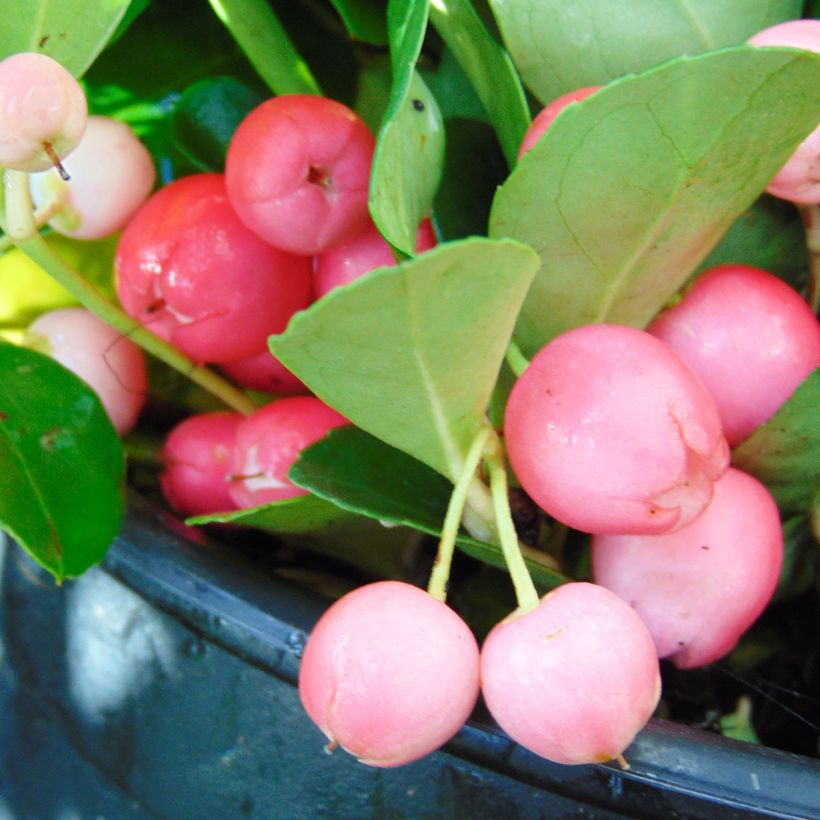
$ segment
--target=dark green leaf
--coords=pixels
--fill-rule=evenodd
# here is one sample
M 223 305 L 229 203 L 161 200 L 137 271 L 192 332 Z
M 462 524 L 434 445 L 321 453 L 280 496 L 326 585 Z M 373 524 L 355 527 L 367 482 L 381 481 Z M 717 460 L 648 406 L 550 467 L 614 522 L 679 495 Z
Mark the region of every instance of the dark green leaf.
M 201 171 L 219 172 L 223 170 L 229 142 L 238 125 L 247 114 L 263 101 L 263 97 L 240 81 L 230 77 L 218 77 L 200 81 L 187 88 L 174 108 L 171 124 L 173 136 L 177 147 Z
M 266 0 L 209 0 L 214 12 L 232 34 L 254 67 L 275 94 L 322 94 L 320 89 L 307 64 L 299 54 L 288 35 Z
M 430 5 L 430 20 L 454 54 L 472 83 L 494 125 L 508 163 L 512 167 L 515 163 L 519 147 L 530 122 L 530 115 L 521 82 L 509 56 L 488 31 L 469 0 L 441 0 Z
M 820 406 L 820 370 L 815 370 L 798 388 L 774 416 L 735 448 L 732 457 L 733 466 L 757 477 L 769 489 L 783 513 L 807 511 L 820 485 L 820 425 L 817 420 Z
M 673 0 L 632 0 L 616 3 L 593 0 L 490 0 L 507 45 L 525 83 L 542 102 L 546 103 L 564 93 L 585 86 L 603 84 L 631 72 L 641 71 L 683 54 L 692 55 L 743 42 L 756 32 L 780 22 L 800 16 L 802 0 Z
M 590 97 L 564 110 L 536 146 L 524 156 L 496 197 L 491 216 L 490 235 L 515 237 L 537 249 L 544 264 L 529 294 L 515 335 L 528 356 L 556 335 L 574 326 L 605 321 L 643 327 L 682 285 L 739 215 L 749 208 L 801 140 L 816 126 L 820 101 L 820 55 L 783 49 L 760 49 L 742 46 L 693 58 L 682 58 L 646 73 L 616 81 Z
M 385 45 L 388 41 L 384 8 L 374 0 L 330 0 L 343 20 L 350 35 L 354 38 L 375 45 Z
M 482 103 L 472 86 L 469 79 L 449 48 L 445 49 L 435 70 L 422 70 L 421 74 L 426 84 L 436 98 L 441 115 L 446 124 L 450 118 L 466 118 L 489 123 L 489 119 Z
M 811 588 L 817 576 L 818 547 L 813 536 L 808 515 L 791 516 L 783 525 L 784 549 L 783 566 L 774 599 L 778 601 L 796 597 Z
M 425 465 L 356 428 L 337 428 L 327 437 L 304 451 L 289 473 L 289 478 L 299 485 L 345 509 L 391 523 L 409 526 L 439 537 L 453 487 L 451 483 Z M 457 544 L 464 552 L 488 564 L 501 568 L 505 566 L 500 547 L 481 542 L 463 533 L 458 536 Z M 568 580 L 558 573 L 533 560 L 526 560 L 535 583 L 547 587 L 553 587 Z
M 514 242 L 475 238 L 442 245 L 394 268 L 378 269 L 345 287 L 338 288 L 295 317 L 284 334 L 270 338 L 271 351 L 324 401 L 358 426 L 452 478 L 459 476 L 464 457 L 479 429 L 509 340 L 511 330 L 538 261 L 531 249 Z
M 34 51 L 46 54 L 61 63 L 76 77 L 82 76 L 115 32 L 128 7 L 131 0 L 4 0 L 0 28 L 0 60 L 15 52 Z
M 87 385 L 52 359 L 27 349 L 0 343 L 0 525 L 39 563 L 59 580 L 76 576 L 100 561 L 118 532 L 124 512 L 124 459 L 122 446 L 99 400 Z

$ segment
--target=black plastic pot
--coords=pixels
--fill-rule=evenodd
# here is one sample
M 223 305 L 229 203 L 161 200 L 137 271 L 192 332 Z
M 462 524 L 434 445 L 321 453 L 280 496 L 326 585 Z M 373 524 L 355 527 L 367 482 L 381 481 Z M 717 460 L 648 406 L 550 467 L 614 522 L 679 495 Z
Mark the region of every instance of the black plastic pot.
M 299 658 L 308 632 L 327 603 L 272 577 L 220 546 L 196 543 L 162 514 L 135 500 L 123 530 L 102 567 L 59 589 L 13 545 L 6 550 L 2 570 L 2 643 L 0 647 L 0 818 L 285 818 L 350 818 L 721 817 L 770 816 L 799 818 L 820 817 L 820 762 L 653 720 L 626 753 L 630 771 L 610 765 L 556 766 L 523 750 L 487 722 L 474 720 L 441 752 L 401 769 L 383 770 L 364 767 L 343 752 L 323 753 L 323 737 L 302 712 L 295 687 Z

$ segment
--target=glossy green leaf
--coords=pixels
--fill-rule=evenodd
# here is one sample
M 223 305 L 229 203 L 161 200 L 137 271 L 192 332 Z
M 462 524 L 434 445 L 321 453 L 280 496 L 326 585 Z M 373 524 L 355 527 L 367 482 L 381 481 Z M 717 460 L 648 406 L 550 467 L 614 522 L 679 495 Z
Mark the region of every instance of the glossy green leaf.
M 385 239 L 404 256 L 412 256 L 415 252 L 417 228 L 421 220 L 429 214 L 441 174 L 444 149 L 444 131 L 437 103 L 415 68 L 426 30 L 428 3 L 422 0 L 391 0 L 388 6 L 388 28 L 392 73 L 390 98 L 377 139 L 370 184 L 369 201 L 370 214 Z
M 226 523 L 255 528 L 278 536 L 287 536 L 289 541 L 355 565 L 368 572 L 385 577 L 400 577 L 402 573 L 401 551 L 413 537 L 405 528 L 386 528 L 377 521 L 352 512 L 315 495 L 306 495 L 245 510 L 199 516 L 187 519 L 186 523 L 192 525 Z
M 528 248 L 514 242 L 477 238 L 444 244 L 394 268 L 379 269 L 345 287 L 337 289 L 294 318 L 284 334 L 270 338 L 271 351 L 319 396 L 363 429 L 420 460 L 450 478 L 460 474 L 463 459 L 481 423 L 524 295 L 537 266 L 537 256 Z
M 771 196 L 763 196 L 749 209 L 740 216 L 701 265 L 700 270 L 723 264 L 743 264 L 761 268 L 785 280 L 798 290 L 802 290 L 807 282 L 808 261 L 803 225 L 798 211 L 793 204 Z
M 820 486 L 820 424 L 817 419 L 820 406 L 820 370 L 815 370 L 799 387 L 774 416 L 735 448 L 732 455 L 732 465 L 753 475 L 766 485 L 783 512 L 803 512 L 809 509 Z
M 243 83 L 231 77 L 216 77 L 197 82 L 187 88 L 174 108 L 171 125 L 176 147 L 201 171 L 219 172 L 223 170 L 229 142 L 239 124 L 249 112 L 263 101 L 263 97 Z
M 683 284 L 735 220 L 753 203 L 799 142 L 816 126 L 820 109 L 820 55 L 783 49 L 758 49 L 742 46 L 693 58 L 682 58 L 646 73 L 619 80 L 581 102 L 565 109 L 533 150 L 527 153 L 496 196 L 491 215 L 490 235 L 514 237 L 537 249 L 544 263 L 525 304 L 515 335 L 526 354 L 532 354 L 551 338 L 573 326 L 606 321 L 642 327 Z
M 266 0 L 209 0 L 211 7 L 236 40 L 256 70 L 275 94 L 322 94 L 320 89 L 307 64 L 302 58 L 275 14 Z
M 417 460 L 354 427 L 336 429 L 327 437 L 304 451 L 288 475 L 297 484 L 345 509 L 389 523 L 409 526 L 434 536 L 439 537 L 453 487 L 449 481 Z M 479 541 L 462 532 L 457 539 L 457 546 L 466 553 L 489 565 L 505 568 L 501 547 Z M 545 587 L 553 587 L 567 580 L 563 575 L 533 560 L 526 560 L 534 582 Z
M 645 70 L 665 61 L 684 54 L 692 55 L 742 43 L 753 34 L 769 26 L 801 15 L 802 0 L 669 0 L 665 3 L 654 0 L 572 0 L 489 0 L 502 32 L 504 40 L 526 85 L 545 104 L 563 93 L 586 86 L 604 84 L 627 73 Z
M 124 459 L 122 446 L 99 400 L 87 385 L 52 359 L 27 349 L 0 343 L 0 526 L 58 580 L 77 576 L 101 560 L 118 531 L 124 514 Z
M 454 54 L 472 83 L 494 126 L 508 163 L 512 167 L 515 163 L 519 147 L 530 122 L 529 110 L 520 79 L 507 52 L 489 32 L 469 0 L 439 0 L 430 4 L 430 20 Z
M 4 0 L 2 7 L 2 23 L 0 27 L 0 59 L 16 52 L 33 51 L 44 53 L 61 63 L 76 77 L 81 77 L 115 32 L 129 5 L 131 0 Z
M 330 0 L 342 19 L 351 37 L 375 45 L 386 45 L 388 41 L 384 6 L 379 5 L 375 0 Z

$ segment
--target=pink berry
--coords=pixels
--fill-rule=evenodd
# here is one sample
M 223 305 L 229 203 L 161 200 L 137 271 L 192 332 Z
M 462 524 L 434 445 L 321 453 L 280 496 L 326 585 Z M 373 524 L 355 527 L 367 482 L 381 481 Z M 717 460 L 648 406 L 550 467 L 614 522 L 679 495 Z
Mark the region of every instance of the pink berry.
M 248 230 L 237 217 L 228 200 L 222 175 L 204 174 L 183 178 L 159 190 L 141 207 L 121 236 L 116 255 L 117 293 L 126 312 L 194 360 L 219 363 L 250 356 L 266 348 L 268 336 L 283 331 L 293 313 L 309 304 L 312 289 L 310 260 L 277 250 Z
M 365 228 L 341 244 L 336 246 L 316 257 L 314 273 L 314 282 L 317 299 L 335 288 L 348 284 L 370 271 L 380 267 L 394 266 L 396 262 L 388 243 L 384 240 L 373 222 L 369 220 Z M 416 250 L 420 253 L 436 246 L 436 238 L 430 219 L 424 219 L 418 228 Z
M 28 343 L 46 353 L 86 382 L 97 394 L 118 433 L 123 434 L 133 427 L 145 402 L 148 387 L 146 363 L 141 349 L 129 339 L 84 308 L 70 307 L 48 312 L 37 318 L 30 326 L 27 333 Z
M 44 171 L 53 166 L 56 158 L 61 159 L 71 152 L 80 140 L 86 125 L 87 107 L 85 97 L 78 83 L 64 67 L 51 58 L 39 53 L 26 52 L 12 55 L 0 62 L 0 166 L 26 172 Z
M 303 449 L 321 439 L 332 429 L 349 423 L 345 418 L 313 396 L 298 396 L 281 399 L 265 406 L 241 422 L 237 429 L 231 470 L 233 477 L 230 488 L 231 498 L 239 508 L 249 508 L 306 494 L 308 492 L 293 484 L 287 477 L 288 471 Z
M 473 634 L 454 611 L 422 590 L 398 581 L 383 581 L 358 588 L 333 604 L 319 620 L 306 646 L 299 675 L 299 693 L 307 713 L 331 741 L 371 766 L 392 767 L 412 762 L 439 748 L 461 728 L 475 705 L 479 689 L 479 651 Z
M 231 412 L 216 412 L 191 416 L 175 426 L 166 439 L 162 450 L 163 470 L 159 478 L 161 490 L 171 507 L 182 515 L 189 516 L 228 511 L 236 509 L 229 492 L 232 454 L 237 426 L 243 418 L 240 414 Z
M 65 197 L 65 205 L 48 222 L 58 233 L 84 240 L 100 239 L 121 230 L 152 191 L 156 175 L 151 155 L 127 125 L 107 117 L 93 116 L 88 119 L 87 128 L 77 147 L 63 164 L 71 179 L 66 183 L 54 169 L 31 177 L 32 196 L 38 208 L 56 198 Z
M 340 242 L 363 226 L 366 220 L 370 170 L 375 142 L 367 127 L 352 110 L 331 99 L 305 95 L 283 95 L 262 103 L 243 120 L 230 142 L 226 163 L 226 179 L 231 202 L 245 224 L 276 247 L 298 254 L 309 255 L 320 253 Z
M 511 466 L 526 492 L 549 514 L 570 526 L 589 532 L 640 533 L 665 532 L 684 525 L 698 516 L 711 498 L 712 484 L 728 465 L 728 450 L 713 400 L 694 374 L 669 347 L 643 331 L 616 325 L 589 325 L 566 332 L 543 347 L 514 386 L 506 410 L 505 435 Z
M 820 126 L 817 127 L 800 145 L 785 165 L 772 180 L 767 188 L 767 192 L 781 198 L 800 204 L 820 204 Z M 812 19 L 800 19 L 787 21 L 768 28 L 756 34 L 748 40 L 749 44 L 760 46 L 772 46 L 793 47 L 820 53 L 820 20 Z
M 709 663 L 728 653 L 771 600 L 779 578 L 783 554 L 782 534 L 778 510 L 768 491 L 755 478 L 731 468 L 716 482 L 713 501 L 694 523 L 671 534 L 634 536 L 626 535 L 594 536 L 592 551 L 594 580 L 617 594 L 634 608 L 651 632 L 659 657 L 669 657 L 679 668 L 692 668 Z
M 282 395 L 288 395 L 308 393 L 308 388 L 290 371 L 281 364 L 267 349 L 259 353 L 245 358 L 223 363 L 219 366 L 231 379 L 241 386 L 256 390 Z
M 584 99 L 601 89 L 600 85 L 582 88 L 569 92 L 555 99 L 539 112 L 533 120 L 522 141 L 518 155 L 518 160 L 534 146 L 543 135 L 561 111 L 570 104 Z
M 607 761 L 619 757 L 650 717 L 659 699 L 661 685 L 658 662 L 651 636 L 637 614 L 617 596 L 602 587 L 586 583 L 565 584 L 543 598 L 538 608 L 523 615 L 516 612 L 493 628 L 481 649 L 482 692 L 489 711 L 511 738 L 534 753 L 560 764 L 577 764 Z
M 741 265 L 722 265 L 705 272 L 677 305 L 661 313 L 646 329 L 673 348 L 689 365 L 709 390 L 718 408 L 727 442 L 733 447 L 769 418 L 786 401 L 796 388 L 820 363 L 820 325 L 809 307 L 791 287 L 763 270 Z

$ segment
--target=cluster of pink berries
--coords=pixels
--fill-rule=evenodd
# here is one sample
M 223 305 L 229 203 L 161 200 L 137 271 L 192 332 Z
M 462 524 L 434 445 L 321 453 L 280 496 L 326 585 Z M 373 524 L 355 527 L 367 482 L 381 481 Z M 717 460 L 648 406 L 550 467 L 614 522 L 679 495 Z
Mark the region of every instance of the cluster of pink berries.
M 334 603 L 318 624 L 306 647 L 298 685 L 307 712 L 331 740 L 373 766 L 400 766 L 436 749 L 462 726 L 481 692 L 492 714 L 512 738 L 543 757 L 566 764 L 617 759 L 655 710 L 660 694 L 659 657 L 686 668 L 706 664 L 727 653 L 770 600 L 779 577 L 783 547 L 778 511 L 766 489 L 753 478 L 729 467 L 729 450 L 771 416 L 820 361 L 820 330 L 815 317 L 793 290 L 763 270 L 727 265 L 702 275 L 678 304 L 659 315 L 646 331 L 611 325 L 589 325 L 565 333 L 544 346 L 515 384 L 507 408 L 503 433 L 512 468 L 524 489 L 551 517 L 591 534 L 594 583 L 570 583 L 547 595 L 530 611 L 515 611 L 492 630 L 480 651 L 470 630 L 448 606 L 415 587 L 392 580 L 362 587 Z M 243 121 L 230 144 L 225 174 L 202 174 L 173 182 L 147 198 L 155 182 L 150 158 L 128 129 L 101 117 L 86 121 L 84 100 L 69 75 L 42 56 L 29 53 L 0 62 L 0 166 L 41 174 L 31 180 L 35 201 L 54 229 L 79 238 L 96 238 L 125 227 L 117 249 L 115 287 L 129 315 L 197 363 L 215 364 L 242 386 L 278 394 L 304 393 L 306 388 L 268 353 L 266 340 L 315 299 L 394 258 L 366 212 L 374 139 L 357 115 L 339 103 L 318 97 L 282 96 L 262 104 Z M 288 395 L 245 417 L 233 412 L 193 416 L 176 427 L 165 442 L 161 486 L 171 506 L 186 515 L 252 507 L 302 494 L 286 475 L 301 450 L 347 420 L 312 395 Z M 140 349 L 85 311 L 71 309 L 43 316 L 30 328 L 30 342 L 47 350 L 94 385 L 120 433 L 132 427 L 148 390 Z M 819 201 L 817 132 L 772 183 L 771 192 L 802 203 Z M 564 105 L 596 92 L 593 87 L 560 99 L 538 117 L 520 150 L 529 150 Z M 793 23 L 754 37 L 752 43 L 818 47 L 820 32 L 809 43 L 792 41 Z M 418 228 L 419 251 L 436 244 L 429 221 Z M 26 76 L 33 91 L 22 100 L 6 89 Z

